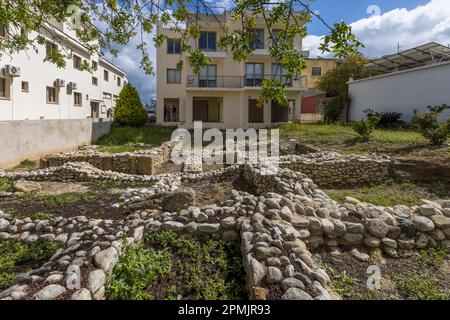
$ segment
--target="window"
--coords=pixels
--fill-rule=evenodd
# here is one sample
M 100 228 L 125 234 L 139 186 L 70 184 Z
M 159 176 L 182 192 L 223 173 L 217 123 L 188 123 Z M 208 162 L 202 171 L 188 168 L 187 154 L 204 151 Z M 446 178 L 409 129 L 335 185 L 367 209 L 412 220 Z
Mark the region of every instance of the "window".
M 82 94 L 77 92 L 75 92 L 73 93 L 74 99 L 74 106 L 82 106 Z
M 108 82 L 109 80 L 109 72 L 106 70 L 104 70 L 104 80 Z
M 167 53 L 170 54 L 180 54 L 181 52 L 181 41 L 178 39 L 167 39 Z
M 98 86 L 98 78 L 94 77 L 92 77 L 92 85 L 94 86 Z
M 282 83 L 288 86 L 292 86 L 292 80 L 288 75 L 288 70 L 283 67 L 282 65 L 278 64 L 272 64 L 272 77 L 276 78 L 274 79 L 279 79 Z
M 58 102 L 58 92 L 57 88 L 53 87 L 47 87 L 46 90 L 46 97 L 47 103 L 57 104 Z
M 181 70 L 177 69 L 167 69 L 167 83 L 170 84 L 177 84 L 181 83 Z
M 255 29 L 251 31 L 254 35 L 255 39 L 249 43 L 251 49 L 264 49 L 264 29 Z
M 257 104 L 257 100 L 255 99 L 249 99 L 248 104 L 248 122 L 251 123 L 263 123 L 264 121 L 264 107 L 258 107 Z
M 80 57 L 76 55 L 74 55 L 73 58 L 73 67 L 76 69 L 80 70 L 81 68 L 82 61 L 81 57 Z
M 6 26 L 2 25 L 0 25 L 0 38 L 6 38 L 7 36 L 7 30 Z
M 29 92 L 29 82 L 25 81 L 23 81 L 22 80 L 21 85 L 22 92 Z
M 179 120 L 179 99 L 164 99 L 164 121 L 167 122 L 178 122 Z
M 217 37 L 216 32 L 202 32 L 200 33 L 199 44 L 199 48 L 205 51 L 216 51 L 216 39 Z
M 98 63 L 96 61 L 92 61 L 92 66 L 91 66 L 93 71 L 97 71 L 98 69 Z
M 289 114 L 289 107 L 287 106 L 280 105 L 276 102 L 272 102 L 271 105 L 271 122 L 277 123 L 284 122 L 288 122 Z
M 8 79 L 6 78 L 0 78 L 0 99 L 9 99 L 9 86 Z
M 264 64 L 260 63 L 246 63 L 246 86 L 261 86 L 264 78 Z
M 105 92 L 103 94 L 103 99 L 106 99 L 111 100 L 112 98 L 112 94 Z
M 312 67 L 312 76 L 321 76 L 322 74 L 322 68 L 320 67 Z
M 275 45 L 279 42 L 279 40 L 280 34 L 282 30 L 280 29 L 273 29 L 272 32 L 272 44 Z
M 207 65 L 201 69 L 199 77 L 199 87 L 217 87 L 217 66 L 215 65 Z
M 122 79 L 119 77 L 117 77 L 117 86 L 120 87 L 121 87 Z
M 214 97 L 210 98 L 197 98 L 193 97 L 193 121 L 214 122 L 219 123 L 217 122 L 222 122 L 222 98 L 218 98 Z
M 282 30 L 280 29 L 273 29 L 272 32 L 272 43 L 273 45 L 277 45 L 278 42 L 282 41 L 282 39 L 280 37 Z M 293 39 L 288 37 L 289 36 L 285 35 L 285 40 L 288 41 L 293 44 Z
M 120 96 L 114 95 L 113 98 L 114 101 L 118 101 L 117 100 L 119 97 Z
M 46 48 L 46 56 L 48 57 L 53 53 L 58 51 L 58 48 L 56 44 L 49 41 L 47 41 Z

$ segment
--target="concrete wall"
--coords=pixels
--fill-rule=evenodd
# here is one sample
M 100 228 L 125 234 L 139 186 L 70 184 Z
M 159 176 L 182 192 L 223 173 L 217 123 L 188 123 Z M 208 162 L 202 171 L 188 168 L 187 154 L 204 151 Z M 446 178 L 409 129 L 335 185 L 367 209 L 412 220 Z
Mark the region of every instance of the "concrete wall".
M 350 121 L 359 120 L 364 117 L 364 110 L 370 108 L 377 112 L 384 112 L 393 111 L 402 112 L 404 121 L 410 121 L 413 114 L 413 110 L 416 109 L 421 112 L 427 111 L 427 106 L 431 105 L 450 104 L 450 63 L 441 63 L 443 64 L 432 65 L 405 71 L 354 81 L 349 83 L 349 90 L 351 97 L 351 106 L 349 112 L 349 117 Z M 441 115 L 441 120 L 444 120 L 450 116 L 450 111 L 448 110 Z
M 111 126 L 111 121 L 95 122 L 91 119 L 80 119 L 78 120 L 67 120 L 15 121 L 0 121 L 0 168 L 8 168 L 18 164 L 23 160 L 28 159 L 36 159 L 48 154 L 73 150 L 79 146 L 90 144 L 103 135 L 109 133 Z

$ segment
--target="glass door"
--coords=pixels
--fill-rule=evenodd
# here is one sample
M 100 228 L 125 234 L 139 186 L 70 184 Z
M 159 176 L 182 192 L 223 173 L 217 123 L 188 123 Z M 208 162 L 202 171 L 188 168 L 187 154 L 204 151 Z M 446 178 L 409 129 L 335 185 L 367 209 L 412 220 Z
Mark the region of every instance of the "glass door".
M 217 87 L 217 66 L 215 65 L 208 65 L 201 69 L 199 79 L 199 87 Z
M 264 78 L 264 64 L 260 63 L 247 63 L 246 66 L 246 86 L 261 86 Z

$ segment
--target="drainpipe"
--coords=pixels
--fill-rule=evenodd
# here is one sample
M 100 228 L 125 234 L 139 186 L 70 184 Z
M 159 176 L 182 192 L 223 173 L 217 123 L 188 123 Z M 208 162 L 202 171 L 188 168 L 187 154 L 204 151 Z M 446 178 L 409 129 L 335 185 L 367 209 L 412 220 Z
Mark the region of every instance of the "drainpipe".
M 10 95 L 11 101 L 11 113 L 12 119 L 10 120 L 14 120 L 14 83 L 13 79 L 15 78 L 11 77 Z

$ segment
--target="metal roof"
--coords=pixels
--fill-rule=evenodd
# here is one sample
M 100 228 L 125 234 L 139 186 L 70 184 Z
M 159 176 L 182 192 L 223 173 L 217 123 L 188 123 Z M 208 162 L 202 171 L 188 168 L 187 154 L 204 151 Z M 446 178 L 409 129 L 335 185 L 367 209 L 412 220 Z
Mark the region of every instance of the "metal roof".
M 369 68 L 371 72 L 381 73 L 382 74 L 406 70 L 433 64 L 450 61 L 450 48 L 435 42 L 426 44 L 390 55 L 384 56 L 381 58 L 372 60 L 365 64 L 364 67 Z

